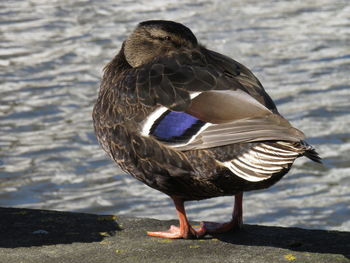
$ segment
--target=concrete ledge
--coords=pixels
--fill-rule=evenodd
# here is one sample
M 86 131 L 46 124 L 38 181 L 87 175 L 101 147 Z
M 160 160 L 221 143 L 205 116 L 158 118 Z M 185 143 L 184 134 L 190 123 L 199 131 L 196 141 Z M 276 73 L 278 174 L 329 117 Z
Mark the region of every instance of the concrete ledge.
M 311 230 L 253 225 L 244 225 L 244 229 L 236 232 L 222 234 L 200 240 L 169 240 L 149 237 L 144 233 L 148 230 L 164 230 L 171 224 L 177 224 L 177 221 L 161 221 L 157 220 L 108 215 L 101 215 L 40 210 L 9 208 L 0 208 L 0 261 L 5 263 L 56 262 L 64 263 L 69 262 L 153 262 L 221 262 L 263 263 L 282 262 L 313 262 L 317 263 L 350 262 L 350 233 L 346 232 L 315 230 Z

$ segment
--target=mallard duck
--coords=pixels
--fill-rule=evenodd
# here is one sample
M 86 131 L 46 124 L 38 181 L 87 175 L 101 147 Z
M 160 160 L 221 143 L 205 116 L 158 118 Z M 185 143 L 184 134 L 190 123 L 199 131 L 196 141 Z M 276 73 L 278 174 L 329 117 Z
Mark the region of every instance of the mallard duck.
M 190 29 L 179 23 L 161 20 L 152 20 L 140 23 L 123 43 L 120 51 L 105 68 L 97 101 L 94 107 L 93 116 L 95 132 L 101 146 L 123 170 L 147 185 L 166 194 L 173 199 L 179 219 L 179 226 L 171 226 L 168 231 L 148 232 L 147 235 L 168 238 L 199 238 L 207 234 L 220 233 L 240 228 L 242 224 L 242 208 L 243 192 L 269 187 L 278 181 L 288 172 L 296 158 L 305 156 L 316 162 L 320 162 L 320 158 L 314 148 L 304 141 L 304 134 L 289 123 L 278 111 L 276 106 L 259 81 L 247 67 L 228 57 L 208 49 L 199 43 Z M 234 209 L 231 221 L 226 223 L 204 222 L 197 228 L 190 226 L 184 207 L 184 201 L 197 200 L 229 195 L 235 197 Z

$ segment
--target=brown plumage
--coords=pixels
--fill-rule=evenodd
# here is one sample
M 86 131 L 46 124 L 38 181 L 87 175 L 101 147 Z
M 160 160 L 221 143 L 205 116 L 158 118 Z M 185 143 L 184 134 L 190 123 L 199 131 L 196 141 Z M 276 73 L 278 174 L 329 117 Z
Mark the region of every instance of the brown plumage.
M 221 232 L 240 227 L 242 220 L 242 192 L 269 187 L 280 179 L 287 173 L 295 159 L 304 155 L 317 162 L 321 161 L 314 149 L 305 142 L 303 133 L 294 127 L 278 113 L 276 106 L 259 81 L 245 66 L 227 57 L 203 47 L 189 29 L 181 24 L 169 21 L 155 20 L 140 23 L 123 45 L 116 57 L 106 66 L 98 98 L 93 111 L 94 126 L 97 137 L 104 150 L 119 164 L 122 169 L 147 185 L 168 195 L 174 200 L 180 220 L 180 228 L 172 226 L 167 232 L 148 232 L 149 235 L 173 238 L 201 237 L 207 233 Z M 226 195 L 235 195 L 235 207 L 232 221 L 222 224 L 204 222 L 200 229 L 194 229 L 188 223 L 183 205 L 183 201 L 204 199 Z

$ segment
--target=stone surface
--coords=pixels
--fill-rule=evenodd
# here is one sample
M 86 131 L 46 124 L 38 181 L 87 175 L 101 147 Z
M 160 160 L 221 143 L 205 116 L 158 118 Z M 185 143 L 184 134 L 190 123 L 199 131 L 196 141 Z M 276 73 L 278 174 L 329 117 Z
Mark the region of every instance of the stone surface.
M 198 240 L 172 240 L 149 237 L 144 233 L 148 230 L 164 230 L 178 221 L 162 221 L 151 219 L 133 218 L 118 216 L 63 212 L 13 208 L 0 208 L 0 263 L 63 262 L 153 262 L 215 262 L 219 263 L 228 262 L 256 263 L 273 262 L 311 262 L 324 263 L 350 262 L 350 232 L 344 232 L 275 227 L 255 225 L 244 225 L 243 229 L 235 232 L 211 236 Z

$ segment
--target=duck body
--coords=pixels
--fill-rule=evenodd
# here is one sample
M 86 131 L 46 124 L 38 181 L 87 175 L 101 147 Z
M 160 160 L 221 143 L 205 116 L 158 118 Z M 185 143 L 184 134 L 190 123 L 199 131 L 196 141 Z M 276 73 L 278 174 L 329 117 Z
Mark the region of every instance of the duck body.
M 303 133 L 295 128 L 278 113 L 276 106 L 259 81 L 249 69 L 232 59 L 210 50 L 199 44 L 191 31 L 183 25 L 171 21 L 153 20 L 141 23 L 124 43 L 120 51 L 105 69 L 98 98 L 93 111 L 95 133 L 102 147 L 122 169 L 147 185 L 168 195 L 174 200 L 180 218 L 180 230 L 174 227 L 166 232 L 150 232 L 151 235 L 175 238 L 197 236 L 201 236 L 210 231 L 204 226 L 198 231 L 189 226 L 183 227 L 187 220 L 183 205 L 184 201 L 205 199 L 219 196 L 234 195 L 241 202 L 242 192 L 270 187 L 282 178 L 289 170 L 295 159 L 304 155 L 317 162 L 321 161 L 314 149 L 305 142 Z M 239 205 L 233 214 L 241 213 Z

